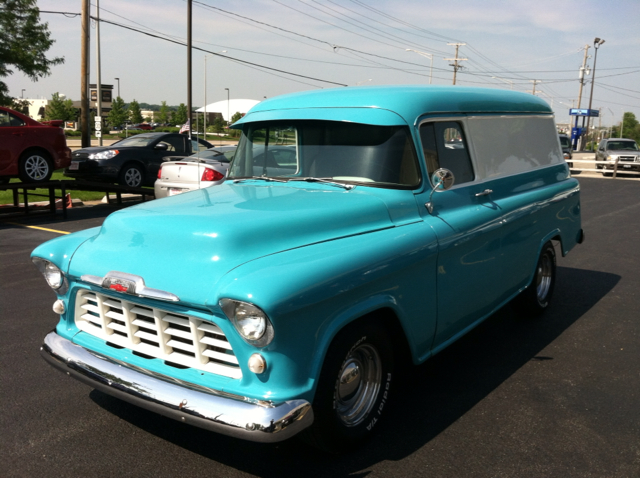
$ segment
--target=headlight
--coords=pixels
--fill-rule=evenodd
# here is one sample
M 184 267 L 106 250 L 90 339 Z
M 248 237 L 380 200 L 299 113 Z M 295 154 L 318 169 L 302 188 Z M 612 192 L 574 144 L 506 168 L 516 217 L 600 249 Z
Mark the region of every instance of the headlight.
M 260 347 L 268 345 L 273 339 L 274 333 L 272 325 L 265 312 L 255 305 L 245 302 L 229 299 L 220 299 L 219 304 L 227 318 L 229 318 L 243 339 L 250 344 L 256 346 Z
M 613 159 L 612 156 L 608 155 L 606 158 L 606 160 L 612 160 Z
M 43 275 L 50 287 L 57 291 L 58 294 L 63 295 L 68 291 L 68 284 L 64 275 L 60 269 L 54 264 L 46 260 L 33 256 L 32 261 Z
M 99 152 L 97 153 L 93 153 L 88 156 L 89 159 L 99 159 L 97 160 L 105 159 L 109 159 L 115 157 L 120 152 L 117 150 L 108 150 L 106 151 Z

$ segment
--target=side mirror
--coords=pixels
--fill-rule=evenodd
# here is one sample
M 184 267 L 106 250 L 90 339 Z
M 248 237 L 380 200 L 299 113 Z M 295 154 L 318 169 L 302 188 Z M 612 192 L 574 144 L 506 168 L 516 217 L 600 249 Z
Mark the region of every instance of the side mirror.
M 445 168 L 440 168 L 433 173 L 431 177 L 431 182 L 433 186 L 429 197 L 429 201 L 425 205 L 429 213 L 432 214 L 433 212 L 433 208 L 432 197 L 435 192 L 441 192 L 445 191 L 449 189 L 453 186 L 455 182 L 455 178 L 453 173 L 449 170 Z
M 168 150 L 168 146 L 166 143 L 160 142 L 162 143 L 158 143 L 154 148 L 155 150 L 166 151 Z

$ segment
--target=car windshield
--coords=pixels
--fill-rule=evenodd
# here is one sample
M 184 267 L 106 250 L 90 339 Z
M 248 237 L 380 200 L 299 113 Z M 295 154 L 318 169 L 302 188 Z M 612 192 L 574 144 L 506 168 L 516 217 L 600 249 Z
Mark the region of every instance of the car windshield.
M 119 147 L 145 147 L 147 146 L 157 139 L 157 135 L 140 134 L 140 135 L 133 136 L 121 140 L 116 143 Z
M 639 149 L 637 143 L 634 141 L 609 141 L 607 144 L 607 150 L 627 150 L 638 151 Z
M 273 178 L 280 181 L 311 180 L 321 179 L 341 183 L 360 183 L 373 186 L 397 188 L 411 188 L 420 184 L 421 178 L 415 149 L 407 126 L 383 126 L 331 121 L 299 120 L 250 123 L 244 126 L 239 144 L 228 174 L 228 179 L 260 178 Z
M 560 141 L 561 145 L 563 148 L 567 148 L 571 147 L 571 143 L 568 137 L 560 137 Z

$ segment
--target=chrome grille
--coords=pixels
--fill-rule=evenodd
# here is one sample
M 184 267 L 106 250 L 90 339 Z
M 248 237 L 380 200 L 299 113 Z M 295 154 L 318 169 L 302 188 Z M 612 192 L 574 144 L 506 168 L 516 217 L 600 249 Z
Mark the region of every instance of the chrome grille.
M 619 161 L 624 162 L 635 162 L 637 161 L 637 157 L 635 156 L 619 156 Z
M 216 325 L 192 316 L 178 314 L 153 307 L 143 306 L 124 300 L 114 298 L 88 290 L 79 290 L 76 298 L 75 321 L 79 329 L 114 345 L 130 349 L 140 355 L 161 359 L 172 365 L 197 369 L 233 378 L 241 378 L 242 374 L 232 348 L 222 330 Z

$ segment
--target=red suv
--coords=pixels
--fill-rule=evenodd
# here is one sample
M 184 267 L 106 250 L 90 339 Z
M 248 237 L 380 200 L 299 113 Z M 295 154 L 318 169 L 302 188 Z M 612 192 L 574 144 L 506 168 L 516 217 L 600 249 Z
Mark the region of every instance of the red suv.
M 8 108 L 0 107 L 0 184 L 8 182 L 10 177 L 18 177 L 24 182 L 41 182 L 48 181 L 55 169 L 67 167 L 71 161 L 71 151 L 67 146 L 64 131 L 59 127 L 63 121 L 52 121 L 45 124 L 36 121 L 18 112 Z

